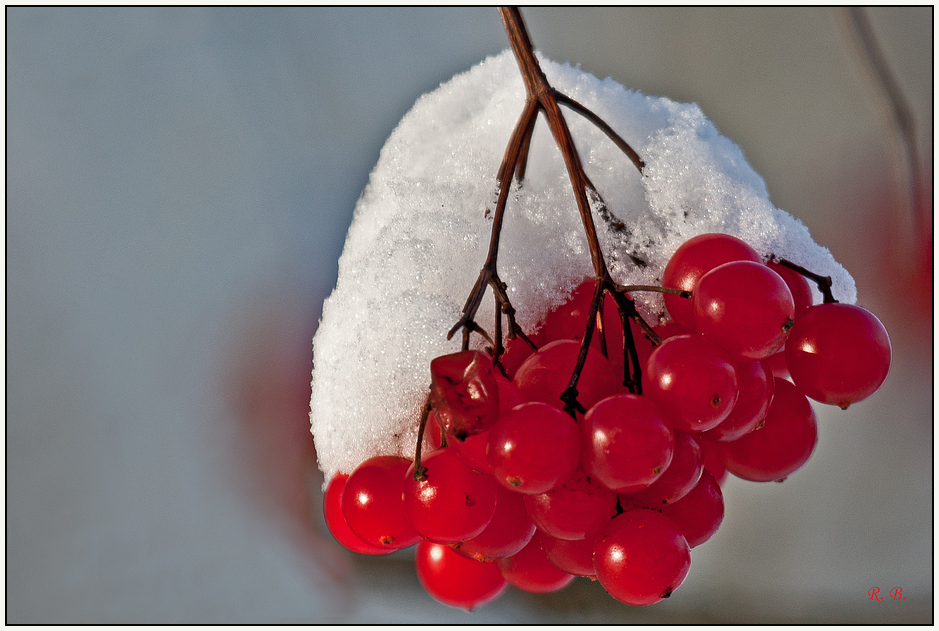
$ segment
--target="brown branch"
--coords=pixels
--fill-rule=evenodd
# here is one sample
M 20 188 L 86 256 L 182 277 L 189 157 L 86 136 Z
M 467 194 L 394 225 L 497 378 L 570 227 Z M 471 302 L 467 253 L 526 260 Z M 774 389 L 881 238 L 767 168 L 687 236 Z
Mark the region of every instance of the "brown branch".
M 617 292 L 627 293 L 639 291 L 647 291 L 659 293 L 676 295 L 683 298 L 691 299 L 693 295 L 690 291 L 667 288 L 659 286 L 645 285 L 625 285 L 627 286 L 616 285 L 615 288 Z
M 513 308 L 497 271 L 498 249 L 508 195 L 513 175 L 520 184 L 525 175 L 532 136 L 539 111 L 544 113 L 550 130 L 564 160 L 590 251 L 596 285 L 577 362 L 567 389 L 562 397 L 566 408 L 572 415 L 584 409 L 577 400 L 576 386 L 586 359 L 594 329 L 599 325 L 602 335 L 602 316 L 600 305 L 606 292 L 612 293 L 622 320 L 634 319 L 651 340 L 659 339 L 638 313 L 633 303 L 612 280 L 605 262 L 593 217 L 591 198 L 599 215 L 614 228 L 625 231 L 625 226 L 611 215 L 601 197 L 586 174 L 566 121 L 559 107 L 559 102 L 583 116 L 603 131 L 625 153 L 641 172 L 644 164 L 634 150 L 600 118 L 586 107 L 552 88 L 540 66 L 519 9 L 503 6 L 499 11 L 526 87 L 526 102 L 508 143 L 497 177 L 498 196 L 494 212 L 492 232 L 486 261 L 468 297 L 459 320 L 448 333 L 448 340 L 462 328 L 464 350 L 468 350 L 470 336 L 473 331 L 481 334 L 490 342 L 496 363 L 504 350 L 502 342 L 502 316 L 507 317 L 509 338 L 520 336 L 531 346 L 535 347 L 515 321 Z M 495 342 L 489 337 L 474 320 L 487 288 L 492 288 L 496 305 Z M 634 367 L 630 377 L 629 361 L 624 362 L 624 383 L 637 383 L 630 389 L 640 390 L 638 358 L 632 336 L 629 330 L 624 336 L 624 355 L 629 354 Z M 606 352 L 605 338 L 601 343 L 601 351 Z
M 534 54 L 533 48 L 519 10 L 513 7 L 499 9 L 511 44 L 524 79 L 528 95 L 527 102 L 537 101 L 544 112 L 550 129 L 565 161 L 591 252 L 594 269 L 598 279 L 608 276 L 600 248 L 595 227 L 586 194 L 586 185 L 583 178 L 583 169 L 568 127 L 560 111 L 555 95 Z
M 924 239 L 929 233 L 925 194 L 913 112 L 878 42 L 866 10 L 862 7 L 847 7 L 847 11 L 852 30 L 867 64 L 888 102 L 900 140 L 906 154 L 914 233 L 917 240 Z
M 520 187 L 524 179 L 527 168 L 528 157 L 534 129 L 535 124 L 537 121 L 537 116 L 532 117 L 528 128 L 526 129 L 515 173 L 516 181 Z
M 497 177 L 498 196 L 493 219 L 493 224 L 487 258 L 474 286 L 469 295 L 463 309 L 461 319 L 448 331 L 447 339 L 451 339 L 458 330 L 463 329 L 463 350 L 468 350 L 470 332 L 479 328 L 474 319 L 485 293 L 486 287 L 491 286 L 494 291 L 504 286 L 497 274 L 498 249 L 512 175 L 516 169 L 521 151 L 534 120 L 537 116 L 538 108 L 537 102 L 527 101 L 508 144 Z M 505 303 L 509 302 L 505 292 L 501 291 Z M 513 334 L 518 326 L 513 324 Z
M 823 302 L 826 304 L 839 302 L 834 297 L 832 291 L 833 282 L 831 276 L 822 276 L 805 268 L 785 259 L 779 259 L 771 255 L 770 259 L 785 267 L 793 270 L 816 283 L 817 287 L 823 296 Z
M 571 98 L 555 90 L 554 95 L 557 101 L 569 107 L 586 118 L 607 135 L 627 156 L 631 160 L 638 170 L 642 174 L 645 164 L 639 156 L 625 140 L 621 137 L 600 117 L 583 105 Z
M 638 353 L 630 323 L 630 319 L 636 321 L 650 340 L 655 345 L 660 343 L 661 339 L 641 317 L 635 307 L 634 302 L 625 293 L 613 291 L 611 294 L 617 306 L 623 330 L 624 365 L 623 384 L 634 394 L 642 395 L 641 376 L 641 368 Z
M 604 292 L 604 284 L 602 279 L 597 279 L 594 293 L 588 313 L 585 332 L 574 371 L 566 389 L 561 395 L 561 399 L 565 404 L 565 410 L 572 416 L 576 418 L 575 412 L 586 413 L 586 409 L 578 402 L 577 397 L 578 392 L 576 388 L 582 369 L 585 364 L 590 345 L 590 340 L 597 320 L 597 316 Z
M 576 399 L 577 393 L 576 386 L 583 368 L 596 324 L 602 321 L 602 315 L 598 317 L 605 292 L 612 292 L 622 319 L 630 318 L 636 321 L 650 340 L 659 341 L 658 337 L 636 310 L 633 302 L 621 293 L 616 293 L 616 285 L 611 279 L 599 242 L 588 193 L 606 210 L 605 204 L 585 172 L 568 126 L 559 106 L 560 101 L 596 125 L 633 161 L 641 173 L 644 164 L 632 148 L 601 119 L 586 107 L 554 90 L 550 85 L 535 56 L 532 44 L 520 12 L 516 7 L 501 7 L 499 11 L 525 83 L 527 94 L 526 103 L 536 102 L 544 113 L 549 127 L 565 163 L 589 247 L 596 280 L 595 290 L 588 315 L 579 355 L 569 384 L 561 398 L 570 413 L 584 410 Z M 634 361 L 634 378 L 639 376 L 638 356 L 630 333 L 624 335 L 624 344 L 628 344 Z M 624 382 L 631 382 L 628 362 L 624 362 Z M 605 351 L 605 344 L 603 339 L 600 347 Z M 637 382 L 635 389 L 641 391 L 641 386 Z
M 420 481 L 426 479 L 426 467 L 421 466 L 421 455 L 424 433 L 431 408 L 430 397 L 429 393 L 422 411 L 418 434 L 416 452 L 414 461 L 415 467 L 413 477 L 415 481 Z

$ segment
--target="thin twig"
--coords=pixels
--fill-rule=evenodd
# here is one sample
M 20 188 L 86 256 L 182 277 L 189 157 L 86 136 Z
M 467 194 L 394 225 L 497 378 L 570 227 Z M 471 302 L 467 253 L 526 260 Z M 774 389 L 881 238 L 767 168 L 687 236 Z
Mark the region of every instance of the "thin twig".
M 648 285 L 625 285 L 627 286 L 616 285 L 616 291 L 627 293 L 639 291 L 648 291 L 652 292 L 676 295 L 682 298 L 691 299 L 693 295 L 691 291 Z
M 771 260 L 775 260 L 779 264 L 793 270 L 816 283 L 817 287 L 823 296 L 823 302 L 826 304 L 839 302 L 834 297 L 832 293 L 832 278 L 829 276 L 822 276 L 803 267 L 785 259 L 781 259 L 771 256 Z
M 576 418 L 575 412 L 586 413 L 586 409 L 578 402 L 577 397 L 578 392 L 576 388 L 589 350 L 590 339 L 597 321 L 597 314 L 600 313 L 599 306 L 602 302 L 604 287 L 603 279 L 598 279 L 596 283 L 593 296 L 587 317 L 585 332 L 574 371 L 567 387 L 560 397 L 565 404 L 565 410 L 572 416 Z
M 589 120 L 609 137 L 627 156 L 631 161 L 642 174 L 645 164 L 639 156 L 626 141 L 615 132 L 606 122 L 593 112 L 583 105 L 571 98 L 555 90 L 554 95 L 558 102 L 564 104 L 580 114 Z
M 418 434 L 415 458 L 415 468 L 413 476 L 415 481 L 423 481 L 426 477 L 426 467 L 421 466 L 421 454 L 424 434 L 429 414 L 431 410 L 430 395 L 428 394 L 422 413 L 419 427 Z
M 532 116 L 528 128 L 526 129 L 515 172 L 515 178 L 518 185 L 521 186 L 527 170 L 528 157 L 534 129 L 537 120 L 537 116 Z
M 511 178 L 518 163 L 520 152 L 538 111 L 537 103 L 529 101 L 525 106 L 508 144 L 497 178 L 498 193 L 487 259 L 464 306 L 461 318 L 448 332 L 447 339 L 451 339 L 458 330 L 463 329 L 463 350 L 468 350 L 469 342 L 469 335 L 472 330 L 480 330 L 474 319 L 485 293 L 486 287 L 491 286 L 494 290 L 502 284 L 496 271 L 499 244 L 509 190 L 511 186 Z M 507 303 L 509 298 L 502 292 Z
M 926 213 L 925 194 L 913 112 L 879 44 L 865 7 L 848 7 L 846 9 L 853 33 L 868 65 L 888 102 L 906 156 L 914 232 L 916 239 L 922 239 L 928 236 L 929 227 Z

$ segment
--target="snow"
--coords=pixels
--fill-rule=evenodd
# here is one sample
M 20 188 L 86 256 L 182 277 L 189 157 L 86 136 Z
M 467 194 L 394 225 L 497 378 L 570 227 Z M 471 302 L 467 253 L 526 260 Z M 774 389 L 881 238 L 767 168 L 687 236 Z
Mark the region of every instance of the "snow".
M 484 212 L 493 205 L 496 174 L 526 95 L 514 56 L 507 51 L 485 61 L 420 98 L 390 136 L 356 208 L 340 262 L 336 289 L 324 303 L 322 319 L 313 341 L 311 424 L 320 466 L 328 481 L 337 472 L 349 473 L 362 461 L 379 453 L 413 456 L 420 410 L 429 387 L 429 363 L 435 356 L 460 350 L 460 334 L 448 341 L 445 335 L 457 321 L 486 256 L 493 221 Z M 659 284 L 668 257 L 684 240 L 701 233 L 722 232 L 742 238 L 764 256 L 776 254 L 832 278 L 839 301 L 855 303 L 855 282 L 828 250 L 814 243 L 803 223 L 772 205 L 763 179 L 750 167 L 739 147 L 718 132 L 696 104 L 683 104 L 630 91 L 610 79 L 600 80 L 572 66 L 540 60 L 551 85 L 600 115 L 646 162 L 643 176 L 603 132 L 571 110 L 562 107 L 586 171 L 614 216 L 628 225 L 628 232 L 615 232 L 594 213 L 602 247 L 613 279 L 622 284 Z M 575 286 L 592 274 L 589 251 L 564 164 L 542 118 L 535 129 L 525 182 L 510 193 L 497 266 L 523 329 L 532 331 L 546 312 L 565 300 Z M 636 295 L 643 314 L 653 322 L 665 317 L 660 294 Z M 491 332 L 495 312 L 489 291 L 476 320 Z M 629 253 L 648 262 L 645 267 L 635 266 Z

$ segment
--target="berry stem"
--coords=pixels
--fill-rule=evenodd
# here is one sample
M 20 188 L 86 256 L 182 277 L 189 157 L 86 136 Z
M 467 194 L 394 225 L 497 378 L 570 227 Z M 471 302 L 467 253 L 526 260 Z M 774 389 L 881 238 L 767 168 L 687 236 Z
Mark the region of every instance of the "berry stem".
M 621 316 L 624 334 L 624 385 L 635 394 L 642 394 L 641 379 L 641 370 L 637 350 L 628 320 L 632 319 L 640 328 L 645 336 L 649 339 L 653 346 L 660 344 L 662 340 L 647 322 L 639 314 L 634 302 L 626 293 L 614 289 L 611 293 Z M 630 372 L 630 362 L 633 366 Z
M 529 124 L 525 131 L 516 169 L 515 170 L 515 180 L 520 188 L 522 186 L 527 169 L 527 164 L 530 147 L 533 134 L 534 126 L 537 120 L 537 116 L 532 116 Z
M 533 126 L 538 112 L 537 102 L 529 100 L 526 105 L 509 141 L 497 178 L 498 195 L 494 214 L 492 230 L 487 258 L 477 280 L 466 301 L 461 318 L 448 332 L 447 339 L 451 339 L 458 330 L 463 329 L 463 350 L 468 350 L 470 333 L 474 330 L 478 332 L 483 330 L 474 322 L 475 315 L 482 301 L 487 286 L 492 287 L 499 308 L 495 311 L 500 318 L 500 311 L 506 314 L 510 323 L 510 336 L 521 331 L 514 320 L 514 311 L 505 292 L 506 285 L 500 280 L 496 271 L 499 245 L 504 216 L 512 175 L 516 170 L 523 146 L 527 146 L 526 138 L 530 139 L 530 130 Z M 492 340 L 485 335 L 491 344 Z
M 558 102 L 563 104 L 569 107 L 586 118 L 607 135 L 627 156 L 642 174 L 645 163 L 626 141 L 621 138 L 605 121 L 585 106 L 571 98 L 558 91 L 554 90 L 554 96 Z
M 625 312 L 620 312 L 621 322 L 623 329 L 623 344 L 624 374 L 623 384 L 632 394 L 642 395 L 641 371 L 636 344 L 628 318 Z M 654 345 L 661 341 L 656 335 Z M 630 372 L 630 363 L 633 369 Z
M 576 412 L 586 413 L 586 409 L 578 402 L 577 397 L 578 392 L 576 386 L 585 363 L 592 335 L 598 319 L 599 307 L 603 296 L 604 288 L 603 280 L 598 278 L 595 284 L 595 290 L 588 313 L 585 332 L 574 371 L 567 387 L 560 397 L 565 404 L 565 411 L 576 419 Z
M 649 285 L 628 285 L 626 286 L 616 285 L 615 288 L 617 292 L 623 292 L 648 291 L 676 295 L 682 298 L 691 299 L 693 296 L 692 292 L 688 291 Z
M 421 455 L 424 433 L 431 408 L 430 395 L 428 394 L 422 413 L 419 428 L 414 462 L 415 468 L 413 476 L 415 481 L 423 481 L 426 477 L 426 467 L 421 467 Z
M 830 276 L 822 276 L 792 262 L 785 259 L 775 259 L 775 257 L 770 257 L 781 265 L 793 270 L 816 283 L 819 290 L 823 295 L 823 303 L 827 304 L 839 302 L 833 297 L 832 290 L 832 280 Z
M 608 275 L 601 251 L 586 192 L 586 184 L 583 168 L 568 127 L 559 107 L 554 90 L 548 82 L 534 54 L 533 47 L 519 9 L 514 7 L 501 7 L 499 10 L 526 86 L 527 96 L 526 109 L 530 106 L 540 109 L 545 115 L 550 129 L 564 159 L 584 228 L 590 247 L 594 270 L 598 279 Z

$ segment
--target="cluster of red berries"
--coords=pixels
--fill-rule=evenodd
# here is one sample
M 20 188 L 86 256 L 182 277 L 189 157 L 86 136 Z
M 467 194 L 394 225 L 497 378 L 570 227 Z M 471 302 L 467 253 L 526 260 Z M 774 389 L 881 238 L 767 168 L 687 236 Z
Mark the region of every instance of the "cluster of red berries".
M 395 455 L 367 459 L 350 475 L 338 474 L 328 483 L 325 500 L 326 521 L 334 536 L 347 548 L 365 554 L 384 554 L 416 544 L 416 571 L 427 592 L 443 603 L 470 609 L 496 598 L 509 585 L 538 594 L 560 589 L 578 576 L 595 578 L 616 599 L 632 605 L 649 605 L 669 596 L 682 582 L 690 569 L 690 549 L 711 538 L 725 513 L 720 484 L 728 472 L 751 481 L 782 480 L 809 460 L 817 440 L 816 418 L 808 398 L 845 407 L 870 395 L 884 382 L 890 361 L 890 342 L 878 319 L 862 308 L 830 302 L 813 306 L 811 289 L 803 275 L 775 262 L 765 263 L 748 244 L 727 235 L 705 234 L 687 241 L 671 257 L 663 276 L 663 287 L 691 292 L 691 296 L 665 295 L 670 321 L 653 329 L 662 341 L 655 346 L 630 323 L 641 374 L 640 385 L 624 386 L 630 343 L 612 299 L 603 302 L 603 330 L 593 337 L 576 388 L 577 412 L 562 399 L 577 363 L 595 285 L 588 279 L 565 304 L 548 314 L 533 339 L 537 352 L 520 340 L 510 340 L 497 366 L 486 352 L 466 351 L 434 359 L 426 424 L 431 439 L 419 464 Z

